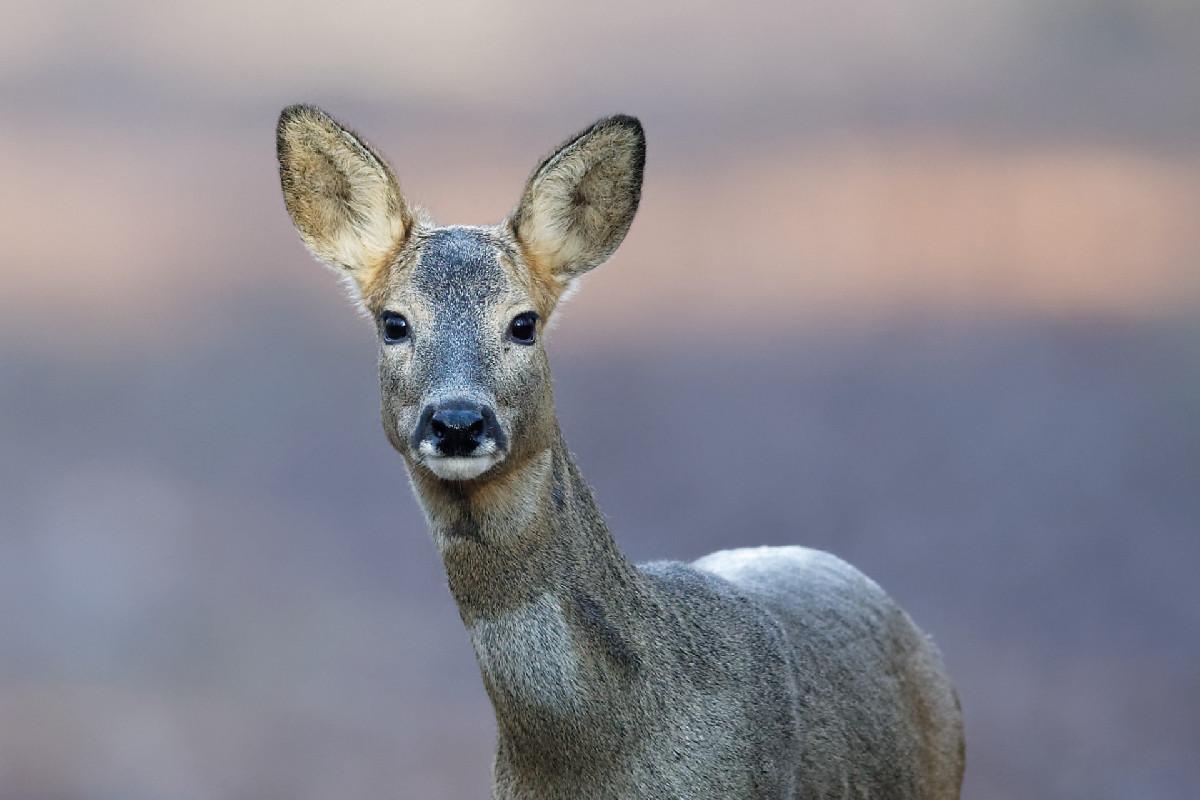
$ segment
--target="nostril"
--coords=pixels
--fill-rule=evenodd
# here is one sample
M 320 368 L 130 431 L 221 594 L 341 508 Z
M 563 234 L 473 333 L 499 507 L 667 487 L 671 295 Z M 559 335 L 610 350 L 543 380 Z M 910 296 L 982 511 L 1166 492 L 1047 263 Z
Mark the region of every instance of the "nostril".
M 487 431 L 486 417 L 481 411 L 471 407 L 451 406 L 441 408 L 430 416 L 428 426 L 429 436 L 442 452 L 447 455 L 465 455 L 474 450 L 482 441 Z
M 495 413 L 489 406 L 466 400 L 453 400 L 448 402 L 426 405 L 422 411 L 411 436 L 411 446 L 414 451 L 427 456 L 456 457 L 472 457 L 487 443 L 489 453 L 503 452 L 506 442 Z

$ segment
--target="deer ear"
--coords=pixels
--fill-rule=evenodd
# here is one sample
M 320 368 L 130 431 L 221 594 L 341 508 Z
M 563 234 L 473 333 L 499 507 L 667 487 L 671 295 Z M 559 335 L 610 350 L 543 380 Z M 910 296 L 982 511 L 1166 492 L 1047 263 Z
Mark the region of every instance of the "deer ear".
M 285 205 L 304 243 L 314 256 L 341 274 L 354 280 L 362 296 L 379 270 L 385 268 L 410 231 L 412 217 L 390 168 L 362 139 L 315 106 L 295 105 L 284 108 L 277 126 L 277 152 Z
M 633 117 L 619 115 L 600 120 L 565 143 L 539 165 L 530 178 L 518 207 L 508 221 L 531 266 L 560 291 L 576 278 L 606 260 L 624 239 L 639 205 L 645 157 L 645 139 L 641 123 Z

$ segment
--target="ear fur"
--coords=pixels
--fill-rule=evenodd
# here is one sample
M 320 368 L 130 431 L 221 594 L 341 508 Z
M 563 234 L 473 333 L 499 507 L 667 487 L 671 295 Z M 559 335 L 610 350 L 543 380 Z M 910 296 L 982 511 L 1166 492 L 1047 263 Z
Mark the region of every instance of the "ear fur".
M 641 123 L 634 117 L 619 115 L 601 119 L 566 142 L 540 164 L 528 181 L 522 199 L 508 222 L 530 265 L 556 295 L 568 287 L 574 279 L 606 260 L 623 240 L 638 208 L 645 161 L 645 139 Z
M 285 205 L 305 245 L 315 257 L 355 282 L 362 297 L 404 242 L 412 226 L 412 216 L 389 166 L 358 136 L 316 106 L 293 105 L 282 110 L 277 129 L 277 152 Z

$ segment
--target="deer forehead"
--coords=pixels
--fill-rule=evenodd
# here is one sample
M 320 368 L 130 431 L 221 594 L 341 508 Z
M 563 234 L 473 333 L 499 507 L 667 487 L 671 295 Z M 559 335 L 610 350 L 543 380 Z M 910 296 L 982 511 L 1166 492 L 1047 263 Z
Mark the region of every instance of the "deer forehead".
M 481 317 L 493 306 L 533 302 L 536 292 L 532 277 L 518 249 L 500 230 L 494 228 L 465 226 L 447 226 L 417 232 L 388 272 L 375 302 L 381 307 L 396 305 L 416 307 L 437 318 L 460 320 Z

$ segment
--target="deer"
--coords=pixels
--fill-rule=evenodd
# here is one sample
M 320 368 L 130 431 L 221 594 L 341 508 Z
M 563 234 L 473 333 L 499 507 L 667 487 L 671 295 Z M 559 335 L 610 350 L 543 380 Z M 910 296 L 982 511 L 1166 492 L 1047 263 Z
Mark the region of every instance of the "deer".
M 307 250 L 345 280 L 353 300 L 377 329 L 382 423 L 387 439 L 401 457 L 440 556 L 496 719 L 497 745 L 491 773 L 494 800 L 624 798 L 697 800 L 847 798 L 947 800 L 960 797 L 965 752 L 960 705 L 937 647 L 877 583 L 834 555 L 800 546 L 731 548 L 692 561 L 633 564 L 617 545 L 567 446 L 557 419 L 544 334 L 557 306 L 584 274 L 607 260 L 623 240 L 639 207 L 646 154 L 644 128 L 634 116 L 603 117 L 559 146 L 533 170 L 514 209 L 496 226 L 439 225 L 404 197 L 390 165 L 365 139 L 314 105 L 284 108 L 277 125 L 277 154 L 285 206 Z

